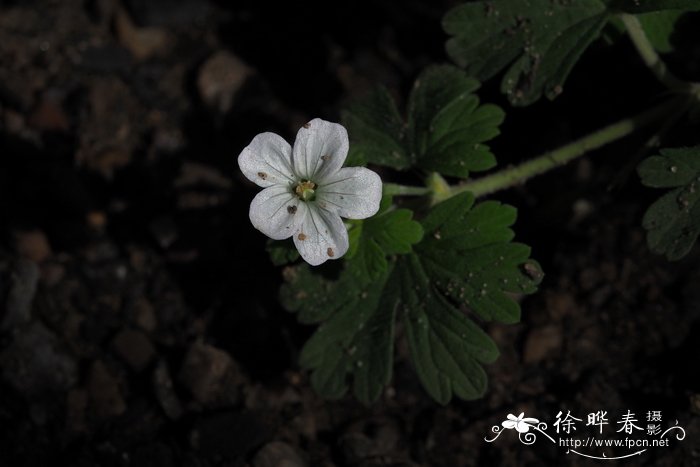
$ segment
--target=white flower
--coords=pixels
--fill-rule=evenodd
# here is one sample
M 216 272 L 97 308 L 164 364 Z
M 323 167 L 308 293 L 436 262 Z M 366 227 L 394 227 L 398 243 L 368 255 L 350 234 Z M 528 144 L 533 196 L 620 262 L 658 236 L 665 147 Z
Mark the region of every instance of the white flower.
M 502 422 L 502 426 L 507 429 L 511 429 L 515 428 L 519 433 L 528 433 L 530 426 L 536 426 L 539 421 L 539 419 L 524 417 L 524 412 L 517 417 L 512 414 L 508 414 L 507 417 L 508 420 Z
M 378 211 L 382 193 L 381 179 L 374 171 L 361 167 L 342 168 L 349 146 L 347 132 L 343 126 L 316 118 L 305 125 L 298 131 L 293 149 L 281 136 L 268 132 L 257 135 L 238 157 L 239 168 L 249 180 L 264 188 L 252 201 L 249 214 L 253 226 L 271 238 L 281 240 L 293 236 L 293 240 L 303 259 L 312 265 L 319 265 L 329 259 L 338 259 L 346 253 L 349 245 L 347 231 L 341 218 L 362 219 L 370 217 Z

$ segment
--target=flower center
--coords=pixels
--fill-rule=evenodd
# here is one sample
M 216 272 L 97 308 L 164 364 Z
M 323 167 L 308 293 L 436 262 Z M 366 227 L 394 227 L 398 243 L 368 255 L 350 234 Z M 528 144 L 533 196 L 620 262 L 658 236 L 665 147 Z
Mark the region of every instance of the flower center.
M 295 191 L 296 195 L 303 201 L 313 201 L 315 198 L 315 194 L 316 184 L 311 181 L 307 180 L 303 180 L 296 186 Z

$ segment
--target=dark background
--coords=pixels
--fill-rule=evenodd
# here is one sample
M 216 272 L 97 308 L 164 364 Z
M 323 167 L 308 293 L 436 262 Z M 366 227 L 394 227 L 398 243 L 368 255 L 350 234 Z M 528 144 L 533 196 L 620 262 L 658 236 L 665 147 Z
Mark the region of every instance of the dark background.
M 256 190 L 237 170 L 236 157 L 257 132 L 274 131 L 291 140 L 302 123 L 317 116 L 338 122 L 343 103 L 382 83 L 400 100 L 424 65 L 446 62 L 439 19 L 454 2 L 266 2 L 93 0 L 0 1 L 0 466 L 367 466 L 598 465 L 544 443 L 523 447 L 510 432 L 491 445 L 482 440 L 509 413 L 530 415 L 551 423 L 560 409 L 578 416 L 607 409 L 612 424 L 629 409 L 642 421 L 648 410 L 662 410 L 666 427 L 678 420 L 688 437 L 634 459 L 634 465 L 700 466 L 700 384 L 697 337 L 700 333 L 700 273 L 697 250 L 682 262 L 670 263 L 648 252 L 640 222 L 645 208 L 659 193 L 641 188 L 632 169 L 653 129 L 607 147 L 584 159 L 497 197 L 520 208 L 516 237 L 530 245 L 547 273 L 539 293 L 523 301 L 523 322 L 514 326 L 486 325 L 503 354 L 489 369 L 490 388 L 484 400 L 437 406 L 422 390 L 400 344 L 393 382 L 379 402 L 367 409 L 350 398 L 331 402 L 318 399 L 295 361 L 311 329 L 298 324 L 276 301 L 282 274 L 267 259 L 264 236 L 251 227 L 246 210 Z M 492 147 L 502 164 L 519 162 L 656 103 L 666 93 L 641 63 L 629 42 L 610 30 L 609 39 L 596 42 L 576 66 L 560 99 L 513 110 L 499 93 L 497 79 L 484 85 L 481 98 L 505 107 L 508 117 Z M 678 50 L 666 58 L 682 78 L 700 80 L 700 40 L 697 16 L 690 16 L 675 37 Z M 681 124 L 663 136 L 664 146 L 698 145 L 697 125 Z M 384 179 L 419 184 L 411 176 L 382 172 Z

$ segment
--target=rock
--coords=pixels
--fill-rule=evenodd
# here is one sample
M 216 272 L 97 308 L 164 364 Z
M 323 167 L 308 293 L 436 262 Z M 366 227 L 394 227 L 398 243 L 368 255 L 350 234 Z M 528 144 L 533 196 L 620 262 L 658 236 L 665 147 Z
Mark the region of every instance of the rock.
M 182 406 L 174 390 L 173 383 L 167 366 L 164 361 L 160 361 L 154 370 L 153 381 L 154 391 L 162 409 L 169 418 L 175 420 L 181 417 L 183 412 Z
M 36 107 L 32 112 L 28 119 L 29 125 L 41 131 L 66 132 L 70 129 L 70 121 L 60 101 L 57 96 L 53 96 L 49 93 L 42 98 Z
M 396 422 L 388 418 L 379 418 L 372 420 L 367 420 L 351 425 L 346 432 L 339 440 L 342 454 L 346 463 L 354 465 L 366 459 L 387 456 L 393 453 L 396 449 L 400 439 L 400 433 L 399 428 Z
M 157 326 L 157 317 L 152 305 L 148 299 L 141 297 L 135 301 L 132 311 L 133 315 L 133 320 L 135 324 L 145 331 L 150 332 L 154 331 Z
M 15 235 L 15 247 L 17 251 L 21 256 L 37 263 L 40 263 L 47 259 L 51 254 L 51 248 L 45 234 L 39 230 L 33 230 L 31 231 L 17 232 Z
M 534 329 L 528 334 L 524 348 L 524 355 L 523 359 L 525 363 L 535 363 L 543 360 L 549 355 L 558 351 L 562 344 L 562 328 L 558 325 L 549 325 L 544 327 Z
M 111 374 L 105 365 L 101 361 L 97 360 L 93 364 L 90 370 L 87 386 L 91 405 L 98 418 L 111 418 L 123 414 L 126 409 L 126 404 L 121 393 L 119 386 L 119 380 Z
M 700 415 L 700 394 L 694 394 L 690 396 L 690 403 L 691 413 L 695 414 L 696 415 Z
M 340 438 L 339 442 L 341 449 L 342 456 L 346 463 L 352 465 L 356 464 L 361 461 L 370 457 L 373 455 L 373 444 L 371 439 L 363 433 L 347 433 Z
M 145 130 L 146 123 L 142 117 L 147 111 L 135 97 L 129 87 L 117 77 L 110 76 L 93 82 L 88 93 L 89 105 L 79 118 L 80 123 L 77 133 L 79 137 L 79 146 L 75 156 L 76 163 L 99 172 L 106 178 L 111 178 L 115 172 L 130 163 L 132 153 L 141 142 L 141 132 Z
M 240 398 L 240 388 L 243 378 L 236 364 L 227 353 L 212 346 L 201 343 L 195 343 L 190 348 L 185 358 L 179 376 L 180 381 L 187 387 L 198 402 L 206 406 L 224 406 L 237 404 Z
M 181 153 L 185 146 L 185 137 L 183 133 L 180 129 L 175 127 L 173 120 L 175 115 L 170 114 L 166 117 L 158 118 L 155 116 L 164 114 L 157 110 L 151 110 L 151 124 L 154 125 L 151 143 L 148 149 L 148 160 L 158 160 Z M 179 96 L 172 99 L 185 99 L 174 91 L 171 94 Z M 184 87 L 183 78 L 178 84 Z M 165 85 L 161 84 L 161 87 Z
M 222 190 L 230 190 L 232 186 L 232 182 L 229 178 L 224 176 L 220 171 L 213 167 L 194 162 L 184 162 L 181 168 L 181 171 L 178 177 L 174 182 L 174 186 L 178 188 L 190 187 L 200 185 L 207 186 Z
M 115 29 L 118 37 L 121 44 L 130 51 L 136 60 L 140 61 L 144 61 L 156 55 L 164 53 L 171 46 L 173 41 L 169 34 L 165 30 L 153 27 L 146 27 L 140 28 L 135 25 L 127 13 L 123 9 L 119 9 L 116 14 L 115 19 Z
M 207 106 L 221 114 L 225 114 L 230 110 L 236 93 L 241 89 L 247 78 L 253 74 L 253 70 L 235 56 L 226 51 L 219 51 L 206 60 L 200 69 L 197 79 L 197 86 L 202 100 Z
M 572 208 L 573 213 L 572 218 L 572 223 L 575 225 L 579 223 L 585 219 L 595 212 L 595 206 L 589 201 L 585 199 L 578 199 L 573 203 Z
M 95 231 L 100 232 L 104 231 L 107 224 L 107 216 L 105 212 L 100 210 L 91 210 L 86 216 L 86 222 L 89 227 Z
M 175 243 L 179 236 L 177 226 L 171 218 L 162 216 L 152 220 L 149 224 L 149 229 L 150 231 L 157 241 L 161 248 L 166 249 Z
M 20 326 L 30 322 L 31 316 L 32 305 L 36 292 L 40 274 L 37 264 L 32 261 L 25 259 L 21 259 L 16 263 L 11 280 L 11 287 L 7 298 L 5 314 L 1 323 L 0 329 L 5 330 L 9 330 Z
M 576 312 L 578 309 L 577 305 L 572 294 L 566 291 L 545 291 L 546 310 L 554 321 L 560 321 L 569 315 Z
M 57 262 L 49 262 L 42 265 L 41 272 L 41 280 L 43 284 L 50 288 L 54 287 L 60 283 L 64 278 L 66 274 L 66 269 L 61 263 Z
M 265 445 L 255 456 L 252 463 L 253 467 L 305 467 L 308 465 L 301 457 L 293 447 L 286 443 L 278 441 L 274 441 Z
M 115 170 L 127 166 L 131 159 L 130 153 L 126 150 L 122 148 L 110 148 L 96 153 L 95 164 L 91 167 L 103 174 L 105 177 L 110 178 Z
M 112 342 L 112 344 L 117 353 L 136 371 L 141 371 L 147 367 L 155 354 L 155 349 L 144 332 L 138 330 L 126 329 L 119 332 Z
M 195 191 L 187 191 L 178 195 L 177 205 L 179 210 L 188 210 L 205 209 L 223 205 L 228 202 L 229 198 L 227 194 L 212 194 Z
M 592 289 L 598 284 L 600 283 L 601 277 L 600 273 L 598 269 L 592 267 L 588 267 L 582 271 L 579 275 L 579 284 L 582 289 L 586 291 L 590 291 Z
M 223 175 L 220 171 L 212 167 L 203 164 L 186 162 L 182 165 L 180 174 L 173 184 L 178 188 L 178 208 L 183 210 L 211 208 L 228 202 L 229 194 L 232 184 L 231 180 Z
M 0 355 L 0 366 L 3 378 L 18 391 L 28 397 L 65 391 L 76 383 L 78 370 L 77 365 L 72 355 L 62 349 L 56 336 L 49 329 L 38 323 L 33 323 L 26 328 L 16 334 L 13 341 Z

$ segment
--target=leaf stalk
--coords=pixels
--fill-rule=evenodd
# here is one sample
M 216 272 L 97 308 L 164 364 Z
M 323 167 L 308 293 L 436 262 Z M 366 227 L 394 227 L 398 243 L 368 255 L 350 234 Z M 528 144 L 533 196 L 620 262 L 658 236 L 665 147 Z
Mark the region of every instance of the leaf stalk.
M 622 138 L 668 115 L 679 108 L 679 99 L 672 99 L 637 115 L 622 120 L 612 124 L 557 149 L 550 151 L 516 166 L 504 169 L 493 174 L 451 188 L 450 197 L 468 191 L 473 193 L 476 198 L 521 184 L 533 177 L 547 172 L 563 165 L 585 154 Z

